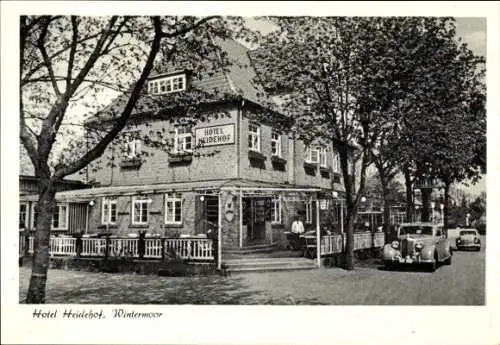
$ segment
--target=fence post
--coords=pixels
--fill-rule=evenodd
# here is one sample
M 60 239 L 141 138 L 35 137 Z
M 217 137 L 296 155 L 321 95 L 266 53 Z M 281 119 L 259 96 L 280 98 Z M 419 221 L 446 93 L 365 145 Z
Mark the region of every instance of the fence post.
M 165 260 L 166 244 L 166 238 L 161 238 L 161 259 L 163 263 Z
M 75 245 L 76 249 L 76 257 L 79 258 L 81 257 L 82 247 L 82 234 L 81 232 L 77 234 L 76 235 Z
M 106 234 L 105 237 L 105 249 L 104 256 L 106 259 L 110 256 L 109 255 L 110 239 L 109 234 Z
M 138 245 L 138 249 L 139 259 L 143 259 L 145 254 L 145 236 L 146 232 L 140 231 L 139 230 Z

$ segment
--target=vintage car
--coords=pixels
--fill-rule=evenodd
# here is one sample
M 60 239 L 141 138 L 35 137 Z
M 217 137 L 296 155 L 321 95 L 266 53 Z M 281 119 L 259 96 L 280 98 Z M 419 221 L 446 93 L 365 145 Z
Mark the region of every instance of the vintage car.
M 475 229 L 463 229 L 459 231 L 459 235 L 456 239 L 456 244 L 457 250 L 466 250 L 470 249 L 473 250 L 480 251 L 481 245 L 480 237 L 478 231 Z
M 401 224 L 397 232 L 397 240 L 387 244 L 383 248 L 383 258 L 385 266 L 389 268 L 399 264 L 417 264 L 426 266 L 429 271 L 435 271 L 439 263 L 451 264 L 452 254 L 451 241 L 445 237 L 443 230 L 442 225 L 431 223 L 405 223 Z

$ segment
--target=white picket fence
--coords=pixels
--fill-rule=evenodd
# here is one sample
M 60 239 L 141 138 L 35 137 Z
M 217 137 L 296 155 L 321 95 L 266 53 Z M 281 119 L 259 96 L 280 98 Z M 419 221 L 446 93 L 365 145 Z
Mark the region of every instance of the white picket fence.
M 213 244 L 212 240 L 206 239 L 167 239 L 165 246 L 166 250 L 173 250 L 177 253 L 183 258 L 187 258 L 197 260 L 202 260 L 208 257 L 212 258 L 214 257 L 213 248 Z
M 342 252 L 342 250 L 346 243 L 346 237 L 339 235 L 329 235 L 321 237 L 320 248 L 320 255 L 326 255 L 340 253 Z M 354 233 L 354 250 L 367 249 L 372 248 L 372 233 L 368 232 L 361 233 Z M 378 232 L 373 235 L 373 247 L 378 248 L 384 247 L 385 239 L 384 233 Z
M 81 255 L 84 256 L 100 257 L 105 255 L 106 240 L 105 239 L 97 238 L 82 238 L 82 250 Z
M 145 252 L 144 257 L 147 258 L 161 258 L 162 256 L 162 248 L 163 250 L 162 243 L 162 239 L 145 239 Z
M 76 238 L 66 238 L 62 237 L 60 238 L 56 237 L 54 238 L 50 238 L 49 245 L 49 254 L 52 256 L 76 256 Z
M 158 238 L 145 238 L 145 247 L 144 258 L 151 259 L 161 259 L 163 248 L 167 251 L 173 250 L 180 258 L 190 260 L 203 260 L 209 261 L 215 259 L 213 244 L 212 240 L 201 238 L 186 238 L 180 239 Z M 109 256 L 125 256 L 139 258 L 139 238 L 109 238 Z M 49 252 L 50 256 L 77 256 L 77 239 L 69 237 L 54 237 L 50 239 Z M 106 248 L 106 239 L 102 238 L 82 238 L 82 247 L 80 255 L 83 257 L 104 257 Z M 28 242 L 29 244 L 28 251 L 29 255 L 34 253 L 34 237 L 30 236 Z M 24 237 L 20 236 L 20 255 L 23 255 L 25 246 Z

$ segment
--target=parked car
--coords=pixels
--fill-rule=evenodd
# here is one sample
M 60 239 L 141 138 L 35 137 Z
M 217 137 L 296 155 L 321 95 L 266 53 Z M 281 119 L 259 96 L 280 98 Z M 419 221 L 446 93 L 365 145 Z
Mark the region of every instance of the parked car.
M 447 265 L 451 264 L 453 254 L 450 240 L 445 236 L 442 226 L 438 224 L 419 222 L 417 223 L 405 223 L 401 224 L 397 232 L 397 239 L 383 247 L 383 258 L 385 266 L 389 268 L 395 265 L 405 264 L 410 265 L 425 265 L 430 272 L 435 271 L 439 263 L 443 263 Z
M 459 235 L 456 239 L 456 246 L 458 250 L 467 250 L 471 249 L 473 250 L 480 251 L 481 247 L 481 243 L 479 234 L 477 229 L 462 229 L 459 234 Z

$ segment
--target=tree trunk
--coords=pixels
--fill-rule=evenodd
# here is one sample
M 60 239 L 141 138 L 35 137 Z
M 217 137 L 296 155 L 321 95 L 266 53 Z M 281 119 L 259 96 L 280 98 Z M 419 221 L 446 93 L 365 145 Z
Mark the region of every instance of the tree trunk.
M 389 189 L 387 185 L 389 184 L 382 182 L 382 191 L 384 203 L 383 222 L 383 228 L 385 240 L 385 243 L 389 243 L 392 239 L 392 234 L 390 230 L 391 229 L 390 224 L 390 209 L 391 205 Z
M 421 190 L 422 200 L 422 214 L 421 221 L 426 222 L 430 221 L 430 215 L 431 213 L 429 207 L 430 209 L 430 199 L 432 191 L 432 189 L 426 188 L 425 188 Z
M 345 257 L 344 268 L 347 270 L 354 270 L 354 259 L 353 261 L 354 253 L 354 216 L 352 206 L 347 206 L 347 223 L 345 229 L 346 240 L 345 253 Z
M 443 217 L 444 231 L 448 231 L 449 221 L 449 207 L 450 191 L 451 183 L 447 182 L 445 182 L 444 193 L 444 202 Z
M 414 200 L 413 199 L 413 183 L 411 179 L 411 175 L 408 169 L 404 169 L 405 180 L 406 194 L 406 218 L 407 222 L 411 222 L 413 219 Z
M 50 233 L 53 211 L 56 204 L 55 199 L 55 189 L 49 179 L 44 178 L 40 178 L 38 182 L 40 194 L 38 203 L 36 206 L 37 211 L 36 228 L 34 244 L 34 251 L 32 269 L 32 274 L 30 280 L 26 301 L 27 304 L 45 304 L 45 291 L 49 261 L 49 249 Z

